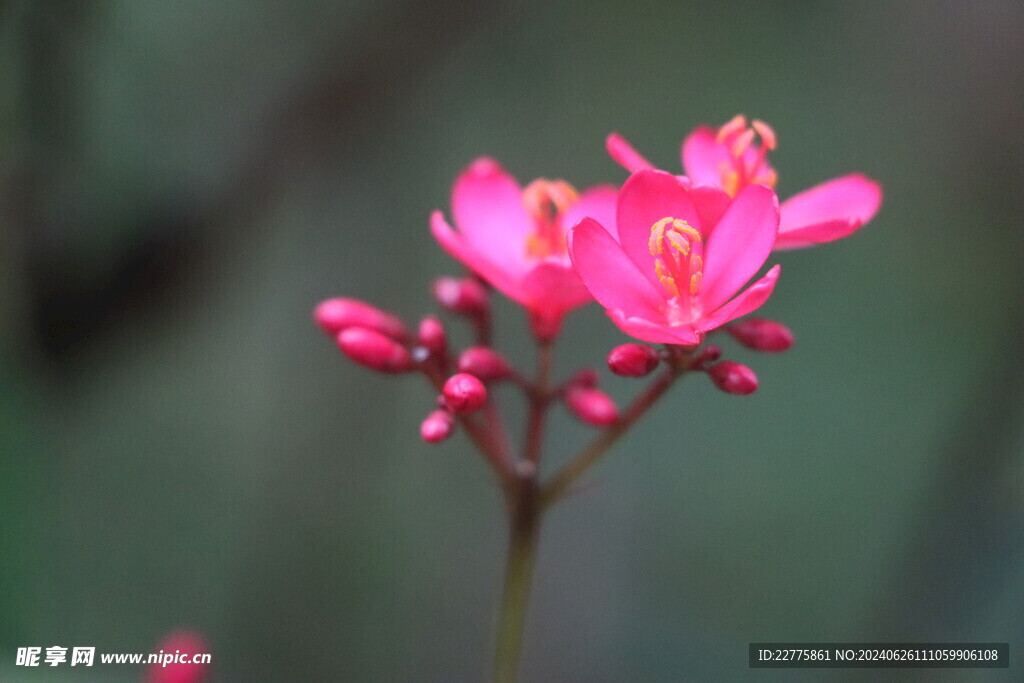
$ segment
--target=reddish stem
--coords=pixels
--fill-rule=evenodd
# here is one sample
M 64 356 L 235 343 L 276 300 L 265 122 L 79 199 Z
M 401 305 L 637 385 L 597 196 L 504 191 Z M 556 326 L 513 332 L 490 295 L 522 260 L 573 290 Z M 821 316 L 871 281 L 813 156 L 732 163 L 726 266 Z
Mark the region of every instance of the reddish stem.
M 544 427 L 551 396 L 549 387 L 553 360 L 553 347 L 551 342 L 539 341 L 537 351 L 537 377 L 529 393 L 530 408 L 524 453 L 525 461 L 531 464 L 535 473 L 539 470 L 541 456 Z

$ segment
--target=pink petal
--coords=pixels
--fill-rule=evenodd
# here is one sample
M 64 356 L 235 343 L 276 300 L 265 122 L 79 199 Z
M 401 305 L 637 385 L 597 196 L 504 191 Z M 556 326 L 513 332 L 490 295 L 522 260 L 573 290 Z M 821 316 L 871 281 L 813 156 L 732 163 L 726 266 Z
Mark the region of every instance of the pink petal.
M 465 236 L 454 232 L 440 211 L 434 211 L 431 216 L 431 231 L 434 237 L 449 254 L 488 281 L 495 287 L 514 300 L 522 302 L 524 298 L 518 277 L 499 266 L 475 250 L 474 246 L 469 243 Z
M 550 315 L 558 315 L 590 301 L 592 297 L 581 281 L 578 275 L 568 263 L 564 264 L 549 261 L 536 265 L 521 281 L 520 288 L 531 310 Z
M 652 169 L 655 167 L 634 149 L 623 137 L 616 133 L 611 133 L 606 139 L 606 149 L 611 157 L 618 163 L 631 173 L 645 169 Z
M 702 232 L 705 240 L 709 237 L 712 230 L 724 214 L 733 199 L 725 191 L 716 186 L 708 185 L 697 185 L 692 187 L 691 194 L 697 209 L 703 227 Z
M 702 336 L 689 326 L 670 327 L 666 324 L 654 322 L 640 317 L 630 316 L 620 309 L 607 310 L 608 317 L 624 332 L 637 339 L 651 343 L 663 343 L 692 346 L 698 344 Z
M 661 219 L 669 217 L 685 220 L 697 230 L 701 230 L 701 223 L 689 189 L 674 175 L 659 170 L 642 170 L 632 175 L 620 190 L 617 208 L 617 223 L 618 235 L 622 248 L 654 286 L 660 290 L 654 268 L 654 258 L 648 250 L 652 226 Z
M 746 187 L 737 195 L 709 237 L 704 250 L 703 282 L 700 297 L 705 306 L 705 310 L 713 310 L 729 298 L 761 268 L 771 251 L 776 238 L 779 220 L 778 200 L 774 192 L 765 186 L 755 184 Z
M 881 205 L 882 193 L 879 184 L 860 174 L 850 174 L 818 185 L 796 195 L 782 204 L 778 243 L 775 248 L 796 248 L 835 240 L 847 236 L 872 219 Z
M 758 308 L 768 299 L 774 288 L 780 272 L 781 266 L 777 265 L 772 268 L 761 278 L 730 301 L 716 310 L 710 315 L 695 322 L 694 326 L 698 331 L 703 332 L 716 328 L 732 320 L 752 312 Z
M 858 219 L 839 219 L 808 225 L 791 230 L 785 234 L 780 233 L 776 241 L 774 249 L 778 251 L 808 247 L 833 241 L 846 237 L 857 231 L 863 225 Z
M 495 160 L 486 157 L 475 160 L 458 178 L 453 189 L 452 200 L 454 223 L 477 252 L 487 257 L 496 264 L 518 264 L 520 272 L 525 272 L 527 262 L 525 245 L 527 236 L 534 230 L 534 224 L 523 207 L 521 187 Z
M 594 220 L 585 217 L 568 233 L 568 246 L 572 261 L 581 281 L 602 306 L 609 309 L 623 309 L 631 315 L 642 315 L 654 319 L 663 317 L 660 312 L 665 300 L 660 290 L 646 278 L 611 235 Z
M 567 230 L 575 225 L 582 219 L 588 217 L 593 219 L 606 229 L 613 236 L 617 234 L 616 225 L 616 205 L 619 191 L 614 187 L 609 185 L 603 185 L 590 188 L 582 192 L 577 202 L 573 203 L 560 217 L 560 224 Z
M 709 127 L 703 126 L 696 129 L 684 140 L 681 152 L 683 167 L 687 176 L 691 179 L 694 184 L 705 184 L 722 187 L 722 167 L 731 167 L 731 158 L 727 146 L 716 141 L 717 132 Z

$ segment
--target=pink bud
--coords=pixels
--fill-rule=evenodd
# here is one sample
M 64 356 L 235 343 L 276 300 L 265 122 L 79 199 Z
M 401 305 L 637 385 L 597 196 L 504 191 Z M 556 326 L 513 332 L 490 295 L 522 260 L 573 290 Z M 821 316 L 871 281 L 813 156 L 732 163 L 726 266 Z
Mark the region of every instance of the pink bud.
M 349 327 L 360 327 L 377 331 L 394 339 L 404 339 L 407 335 L 407 331 L 403 323 L 398 318 L 375 307 L 355 299 L 341 298 L 332 298 L 321 302 L 314 310 L 314 320 L 327 333 L 333 335 Z
M 470 315 L 479 315 L 487 311 L 489 302 L 487 292 L 479 282 L 472 278 L 463 278 L 443 277 L 435 281 L 433 289 L 435 297 L 442 307 L 453 312 Z
M 482 382 L 471 374 L 459 373 L 450 377 L 445 383 L 442 392 L 449 408 L 456 413 L 470 413 L 480 408 L 487 399 L 487 391 Z
M 596 387 L 599 379 L 597 371 L 591 368 L 583 368 L 570 377 L 566 384 L 569 386 L 579 386 L 591 388 Z
M 641 377 L 647 375 L 656 368 L 660 361 L 658 353 L 648 345 L 632 343 L 616 346 L 609 354 L 607 358 L 608 367 L 616 375 L 627 377 Z
M 400 373 L 412 369 L 413 365 L 412 357 L 406 348 L 391 338 L 371 329 L 356 327 L 350 327 L 337 334 L 337 345 L 353 361 L 380 372 L 389 373 Z
M 451 412 L 447 410 L 435 410 L 428 415 L 426 419 L 422 422 L 420 429 L 421 438 L 428 443 L 437 443 L 446 439 L 453 433 L 455 425 L 455 419 Z
M 428 316 L 421 321 L 418 332 L 418 340 L 419 344 L 426 348 L 433 356 L 440 357 L 444 356 L 447 351 L 447 341 L 445 331 L 441 322 L 435 316 Z
M 758 388 L 758 381 L 755 373 L 748 367 L 732 361 L 723 361 L 709 369 L 708 373 L 716 386 L 723 391 L 727 393 L 742 395 L 753 393 Z
M 511 375 L 512 371 L 511 367 L 507 360 L 501 355 L 487 347 L 478 346 L 466 349 L 459 357 L 457 367 L 460 372 L 471 374 L 484 381 L 505 379 Z
M 710 345 L 705 347 L 697 357 L 697 360 L 703 362 L 714 362 L 721 358 L 722 352 L 720 347 L 716 345 Z
M 207 679 L 209 664 L 201 663 L 193 663 L 193 656 L 209 654 L 208 647 L 198 634 L 187 631 L 179 631 L 169 634 L 154 650 L 163 652 L 162 657 L 171 657 L 165 665 L 162 660 L 148 665 L 144 678 L 147 683 L 201 683 Z M 185 661 L 175 661 L 174 656 Z
M 567 408 L 583 422 L 596 426 L 607 426 L 613 424 L 618 418 L 617 407 L 608 395 L 596 388 L 579 385 L 571 386 L 566 392 L 565 397 Z
M 728 326 L 725 329 L 741 344 L 752 349 L 765 352 L 781 352 L 790 348 L 794 342 L 794 337 L 791 331 L 784 325 L 775 321 L 757 318 L 750 318 Z

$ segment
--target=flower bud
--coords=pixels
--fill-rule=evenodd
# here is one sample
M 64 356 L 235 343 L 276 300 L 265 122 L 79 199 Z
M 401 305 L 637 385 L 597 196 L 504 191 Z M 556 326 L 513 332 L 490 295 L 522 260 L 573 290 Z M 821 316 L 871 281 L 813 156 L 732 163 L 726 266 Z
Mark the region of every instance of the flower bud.
M 741 344 L 752 349 L 765 352 L 781 352 L 790 348 L 794 342 L 794 337 L 791 331 L 784 325 L 775 321 L 757 318 L 751 318 L 727 326 L 726 330 Z
M 455 426 L 455 419 L 451 412 L 447 410 L 436 410 L 431 412 L 421 424 L 420 431 L 421 438 L 428 443 L 437 443 L 446 439 L 453 433 Z
M 613 424 L 618 418 L 617 407 L 609 396 L 598 389 L 581 385 L 571 386 L 566 392 L 565 397 L 566 404 L 570 411 L 583 422 L 596 426 L 607 426 Z
M 403 339 L 408 335 L 404 324 L 398 318 L 375 307 L 355 299 L 341 298 L 332 298 L 321 302 L 314 310 L 314 320 L 327 334 L 334 335 L 347 328 L 358 327 L 374 330 L 395 339 Z
M 512 369 L 507 360 L 501 355 L 487 347 L 478 346 L 466 349 L 459 357 L 457 365 L 459 372 L 471 374 L 484 381 L 505 379 L 511 375 Z
M 627 377 L 641 377 L 647 375 L 656 368 L 660 361 L 657 351 L 648 345 L 632 343 L 628 343 L 616 347 L 610 352 L 607 358 L 608 368 L 616 375 Z
M 753 393 L 758 388 L 758 381 L 755 373 L 748 367 L 732 361 L 724 361 L 708 369 L 708 373 L 715 385 L 721 390 L 727 393 L 742 395 Z
M 583 368 L 576 372 L 566 383 L 567 386 L 580 386 L 590 388 L 596 387 L 599 379 L 597 371 L 592 368 Z
M 433 288 L 434 296 L 442 307 L 452 312 L 469 315 L 480 315 L 487 311 L 489 302 L 487 293 L 483 286 L 474 278 L 464 278 L 442 277 L 435 281 Z
M 441 322 L 435 316 L 428 316 L 421 321 L 418 332 L 418 343 L 429 351 L 432 356 L 443 357 L 447 351 L 447 341 L 445 331 Z
M 487 397 L 487 390 L 481 381 L 473 375 L 465 373 L 459 373 L 452 376 L 445 382 L 442 393 L 449 408 L 456 413 L 469 413 L 477 410 L 483 405 Z
M 359 327 L 350 327 L 337 334 L 337 345 L 352 360 L 362 365 L 377 371 L 387 373 L 399 373 L 409 371 L 413 366 L 413 360 L 408 350 L 393 339 L 375 330 Z
M 720 347 L 716 345 L 709 345 L 702 350 L 695 359 L 701 362 L 708 362 L 706 363 L 714 362 L 720 359 L 722 354 L 722 351 Z

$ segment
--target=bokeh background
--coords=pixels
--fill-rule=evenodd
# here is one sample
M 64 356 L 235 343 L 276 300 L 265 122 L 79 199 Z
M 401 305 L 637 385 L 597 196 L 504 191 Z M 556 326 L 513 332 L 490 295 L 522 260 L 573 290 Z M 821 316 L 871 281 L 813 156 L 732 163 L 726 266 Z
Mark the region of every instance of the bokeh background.
M 545 527 L 524 659 L 524 681 L 815 680 L 1020 680 L 1024 658 L 1024 399 L 1022 260 L 1024 253 L 1024 5 L 1018 2 L 487 2 L 479 0 L 303 2 L 109 0 L 7 1 L 0 12 L 0 679 L 12 681 L 139 680 L 132 666 L 46 670 L 13 667 L 17 646 L 86 645 L 108 652 L 150 652 L 166 632 L 184 625 L 206 635 L 219 681 L 474 681 L 486 673 L 505 534 L 498 492 L 463 437 L 429 448 L 416 435 L 432 394 L 414 378 L 380 378 L 345 361 L 309 321 L 313 303 L 340 294 L 370 299 L 412 320 L 434 308 L 427 288 L 433 277 L 460 271 L 427 234 L 428 211 L 447 207 L 451 181 L 475 155 L 493 154 L 521 179 L 562 176 L 578 186 L 625 179 L 603 150 L 604 135 L 617 129 L 657 164 L 677 169 L 679 141 L 697 123 L 721 123 L 739 111 L 770 121 L 779 133 L 780 196 L 855 169 L 881 180 L 886 202 L 873 224 L 842 244 L 779 255 L 785 274 L 764 312 L 793 326 L 799 344 L 782 356 L 760 356 L 726 344 L 727 354 L 756 368 L 762 389 L 746 400 L 719 394 L 702 376 L 688 379 L 594 472 L 594 486 L 553 513 Z M 746 643 L 764 641 L 1010 641 L 1009 671 L 748 671 Z M 558 354 L 561 373 L 601 359 L 623 336 L 592 307 L 571 317 Z M 499 342 L 523 363 L 532 360 L 520 314 L 502 303 Z M 553 464 L 586 439 L 588 431 L 559 414 L 548 445 Z M 612 377 L 604 385 L 624 401 L 637 383 Z

